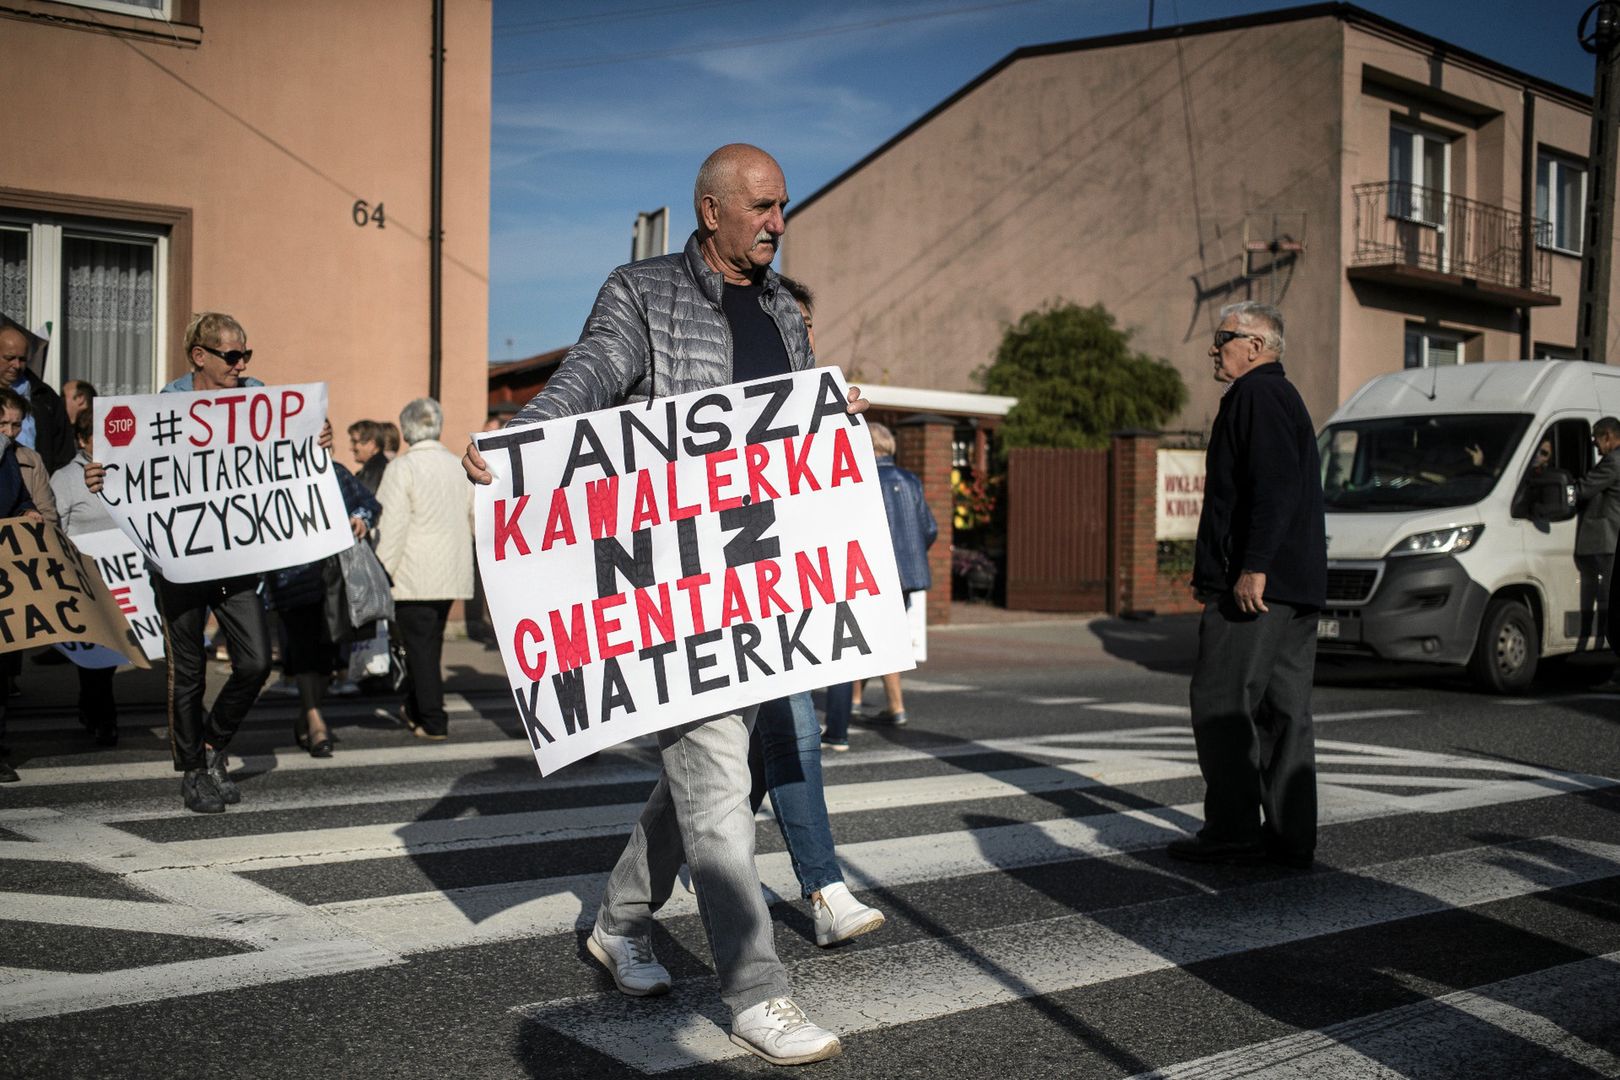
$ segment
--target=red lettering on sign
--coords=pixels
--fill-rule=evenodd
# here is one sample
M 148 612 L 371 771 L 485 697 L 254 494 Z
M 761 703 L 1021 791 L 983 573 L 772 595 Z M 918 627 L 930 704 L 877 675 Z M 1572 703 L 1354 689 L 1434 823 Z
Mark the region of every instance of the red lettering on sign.
M 861 477 L 846 428 L 838 427 L 834 437 L 833 461 L 830 487 L 837 487 L 847 478 L 856 483 L 861 482 Z
M 750 499 L 755 503 L 761 502 L 763 495 L 768 495 L 769 499 L 779 499 L 779 494 L 764 477 L 764 471 L 770 460 L 769 448 L 764 444 L 751 444 L 746 447 L 746 472 Z
M 795 554 L 795 563 L 802 608 L 807 609 L 812 606 L 811 592 L 812 588 L 824 603 L 834 603 L 836 599 L 834 594 L 828 549 L 823 547 L 816 551 L 817 565 L 811 565 L 809 553 L 800 551 Z
M 814 433 L 805 435 L 798 454 L 794 454 L 794 441 L 792 437 L 785 439 L 786 460 L 788 475 L 788 486 L 790 495 L 798 495 L 802 480 L 812 492 L 820 490 L 820 485 L 808 469 L 808 456 L 814 436 Z
M 598 598 L 592 602 L 592 611 L 595 628 L 598 659 L 606 659 L 632 651 L 635 647 L 634 642 L 629 640 L 615 643 L 609 640 L 609 636 L 622 630 L 619 618 L 609 618 L 607 613 L 609 609 L 623 605 L 627 600 L 626 594 L 620 593 L 608 597 Z
M 495 558 L 498 563 L 506 558 L 508 542 L 515 544 L 520 555 L 526 556 L 530 554 L 530 549 L 519 525 L 519 520 L 531 496 L 526 494 L 518 498 L 508 518 L 506 499 L 498 499 L 495 504 L 494 537 Z
M 867 592 L 876 595 L 880 592 L 858 541 L 852 540 L 848 546 L 848 561 L 846 565 L 846 578 L 845 599 L 853 598 L 858 592 Z
M 126 614 L 133 614 L 137 612 L 137 607 L 130 596 L 131 590 L 130 585 L 110 590 L 111 595 L 117 603 L 120 611 Z
M 543 649 L 537 648 L 531 656 L 526 647 L 526 640 L 534 642 L 538 647 L 544 640 L 543 632 L 533 619 L 523 618 L 517 624 L 514 635 L 514 652 L 519 666 L 527 678 L 537 681 L 543 676 L 546 668 L 546 655 Z
M 559 672 L 566 672 L 591 663 L 590 640 L 586 625 L 584 608 L 582 604 L 574 604 L 570 610 L 570 624 L 564 625 L 560 611 L 551 612 L 549 618 L 553 650 L 557 660 Z
M 705 455 L 705 466 L 707 478 L 708 508 L 711 512 L 730 510 L 742 506 L 742 498 L 738 496 L 721 499 L 721 492 L 735 481 L 735 477 L 721 474 L 719 470 L 720 464 L 736 460 L 737 452 L 734 448 Z
M 285 439 L 287 435 L 288 422 L 303 410 L 305 399 L 301 392 L 294 390 L 282 390 L 281 395 L 281 409 L 280 438 Z
M 568 545 L 574 544 L 576 539 L 564 488 L 556 488 L 553 493 L 541 546 L 541 551 L 547 551 L 559 540 Z

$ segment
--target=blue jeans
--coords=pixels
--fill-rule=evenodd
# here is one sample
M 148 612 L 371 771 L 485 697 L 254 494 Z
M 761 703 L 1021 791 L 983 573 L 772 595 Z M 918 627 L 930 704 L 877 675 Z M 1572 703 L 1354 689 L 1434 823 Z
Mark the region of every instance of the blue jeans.
M 847 683 L 826 688 L 826 740 L 836 742 L 847 742 L 849 725 L 853 706 L 853 684 Z
M 754 708 L 657 732 L 662 765 L 660 776 L 608 881 L 596 921 L 607 934 L 644 937 L 650 933 L 653 914 L 669 899 L 682 858 L 690 865 L 701 920 L 713 954 L 723 1000 L 734 1015 L 771 998 L 791 993 L 788 977 L 775 952 L 771 922 L 755 864 L 755 824 L 749 801 L 749 744 Z
M 753 802 L 756 809 L 768 789 L 774 813 L 804 898 L 843 878 L 836 862 L 822 780 L 820 730 L 810 693 L 806 692 L 760 705 L 755 735 L 760 747 L 760 770 L 755 776 Z

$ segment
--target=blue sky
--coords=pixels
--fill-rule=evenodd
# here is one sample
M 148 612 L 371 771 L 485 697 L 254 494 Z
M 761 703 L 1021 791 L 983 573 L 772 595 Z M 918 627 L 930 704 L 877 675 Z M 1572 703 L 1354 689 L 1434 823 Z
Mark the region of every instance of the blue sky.
M 793 198 L 807 196 L 1014 49 L 1026 45 L 1146 29 L 1150 0 L 907 0 L 879 3 L 844 0 L 494 0 L 490 349 L 494 361 L 528 356 L 575 341 L 599 285 L 613 267 L 627 260 L 636 212 L 671 206 L 671 246 L 679 247 L 691 229 L 691 180 L 707 151 L 728 141 L 756 142 L 782 162 Z M 1537 76 L 1591 93 L 1592 61 L 1576 42 L 1576 25 L 1589 0 L 1363 0 L 1362 7 Z M 1153 0 L 1155 27 L 1293 6 L 1261 0 Z

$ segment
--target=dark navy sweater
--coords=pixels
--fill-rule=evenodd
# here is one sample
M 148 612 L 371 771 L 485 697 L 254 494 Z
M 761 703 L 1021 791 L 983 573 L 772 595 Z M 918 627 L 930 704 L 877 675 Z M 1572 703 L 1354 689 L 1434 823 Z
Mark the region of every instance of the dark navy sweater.
M 1205 493 L 1196 542 L 1193 585 L 1200 592 L 1219 593 L 1229 591 L 1243 571 L 1265 573 L 1264 598 L 1311 609 L 1324 606 L 1326 586 L 1326 545 L 1320 463 L 1314 426 L 1300 395 L 1287 379 L 1280 361 L 1257 366 L 1233 382 L 1220 403 L 1207 451 Z

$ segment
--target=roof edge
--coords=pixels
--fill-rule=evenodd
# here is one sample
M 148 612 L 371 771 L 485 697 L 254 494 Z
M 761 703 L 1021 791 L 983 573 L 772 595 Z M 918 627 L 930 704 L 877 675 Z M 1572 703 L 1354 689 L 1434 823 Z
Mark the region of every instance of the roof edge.
M 1379 29 L 1489 70 L 1509 76 L 1531 88 L 1589 110 L 1593 107 L 1591 96 L 1496 61 L 1347 2 L 1324 2 L 1166 27 L 1020 47 L 1001 59 L 798 203 L 787 216 L 789 221 L 956 103 L 1018 60 L 1151 42 L 1326 17 Z

